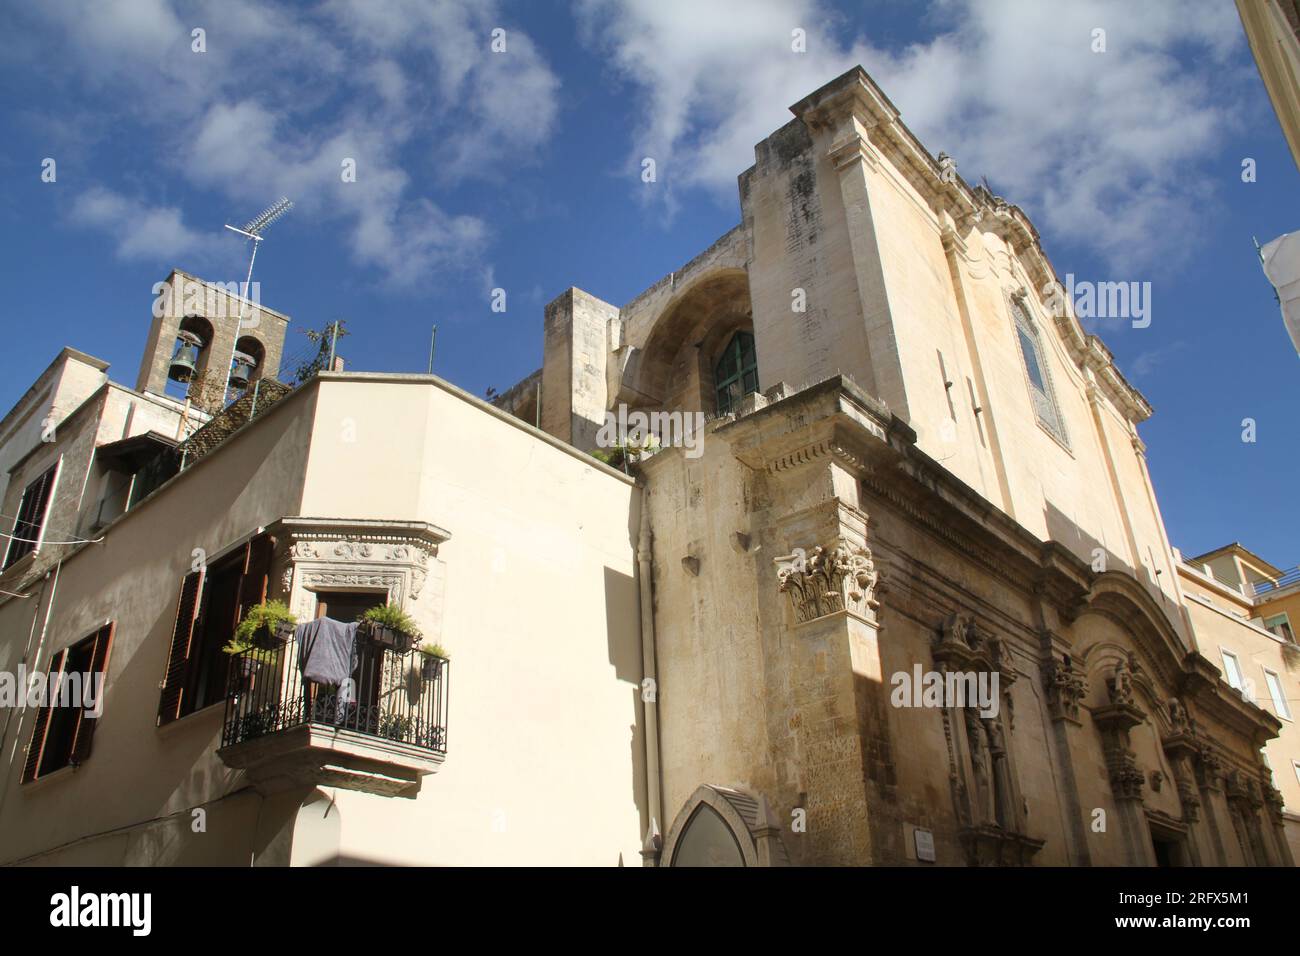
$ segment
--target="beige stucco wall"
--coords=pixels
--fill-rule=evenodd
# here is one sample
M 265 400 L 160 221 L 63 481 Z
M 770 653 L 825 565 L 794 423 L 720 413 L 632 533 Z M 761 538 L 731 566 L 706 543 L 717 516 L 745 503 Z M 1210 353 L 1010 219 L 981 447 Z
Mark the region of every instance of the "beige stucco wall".
M 449 758 L 414 803 L 337 791 L 343 854 L 395 862 L 438 864 L 594 864 L 639 863 L 643 745 L 638 730 L 640 655 L 633 533 L 637 515 L 635 487 L 589 460 L 541 440 L 534 431 L 486 413 L 479 404 L 419 381 L 357 384 L 333 380 L 322 383 L 302 514 L 360 514 L 395 518 L 417 515 L 452 532 L 437 554 L 447 569 L 439 639 L 452 656 Z M 426 630 L 438 614 L 428 590 L 415 605 Z M 345 440 L 353 423 L 355 442 Z
M 0 813 L 0 859 L 66 863 L 321 862 L 342 858 L 401 863 L 595 863 L 639 862 L 643 744 L 637 734 L 640 665 L 634 572 L 635 487 L 629 481 L 431 379 L 325 376 L 232 438 L 110 527 L 105 543 L 77 551 L 35 599 L 0 603 L 0 669 L 14 669 L 35 621 L 36 659 L 43 668 L 53 654 L 110 618 L 118 623 L 101 723 L 88 762 L 28 785 L 18 781 L 33 714 L 16 710 L 4 737 L 4 787 Z M 414 801 L 331 791 L 340 824 L 312 817 L 319 805 L 308 790 L 264 802 L 216 756 L 224 708 L 216 705 L 157 730 L 157 701 L 181 578 L 198 547 L 213 561 L 226 546 L 283 516 L 388 517 L 439 524 L 453 535 L 438 554 L 446 580 L 409 605 L 419 623 L 452 654 L 449 757 Z M 207 810 L 207 832 L 192 832 L 192 807 Z M 49 630 L 39 639 L 52 594 Z
M 247 863 L 252 839 L 223 829 L 216 809 L 207 836 L 193 835 L 198 845 L 190 849 L 187 821 L 163 819 L 197 806 L 207 806 L 240 789 L 240 784 L 215 756 L 223 708 L 208 708 L 159 730 L 156 726 L 158 695 L 174 624 L 178 588 L 199 547 L 210 560 L 256 528 L 299 508 L 313 397 L 305 394 L 296 407 L 268 417 L 230 443 L 227 454 L 209 456 L 110 527 L 104 543 L 83 547 L 36 588 L 37 597 L 0 604 L 0 669 L 14 671 L 35 628 L 26 666 L 46 668 L 55 653 L 112 619 L 118 624 L 105 684 L 104 710 L 91 758 L 78 770 L 66 769 L 29 785 L 19 783 L 24 751 L 32 732 L 33 712 L 15 709 L 4 737 L 3 802 L 0 806 L 0 859 L 15 860 L 110 830 L 158 821 L 143 830 L 166 829 L 168 838 L 89 842 L 78 848 L 77 862 L 165 863 L 198 857 Z

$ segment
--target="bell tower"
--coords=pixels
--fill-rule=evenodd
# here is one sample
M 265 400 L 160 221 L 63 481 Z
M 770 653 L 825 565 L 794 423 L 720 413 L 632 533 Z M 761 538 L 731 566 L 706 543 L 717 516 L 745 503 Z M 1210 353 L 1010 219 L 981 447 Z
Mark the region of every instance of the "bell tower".
M 229 376 L 229 392 L 239 394 L 260 378 L 277 378 L 289 317 L 259 303 L 255 283 L 250 297 L 244 297 L 239 283 L 213 283 L 174 269 L 167 279 L 154 285 L 152 322 L 137 381 L 136 390 L 179 398 L 187 398 L 204 411 L 216 411 L 224 405 L 223 386 Z

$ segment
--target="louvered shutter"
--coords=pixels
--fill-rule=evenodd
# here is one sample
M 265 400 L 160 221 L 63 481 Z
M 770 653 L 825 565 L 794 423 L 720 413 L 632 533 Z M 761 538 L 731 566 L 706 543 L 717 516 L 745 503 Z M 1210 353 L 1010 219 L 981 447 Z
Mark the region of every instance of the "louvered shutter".
M 265 600 L 268 592 L 272 560 L 276 541 L 268 534 L 261 534 L 249 541 L 246 553 L 244 569 L 240 584 L 238 620 L 242 620 L 249 609 Z
M 185 577 L 181 587 L 173 635 L 161 691 L 158 718 L 159 726 L 177 718 L 180 714 L 193 643 L 195 623 L 198 614 L 205 575 L 203 570 L 192 572 Z
M 89 672 L 93 681 L 98 676 L 97 688 L 100 696 L 95 700 L 96 708 L 102 713 L 103 706 L 102 697 L 105 691 L 105 678 L 116 623 L 110 622 L 95 635 L 90 661 Z M 72 746 L 71 763 L 75 765 L 84 762 L 90 755 L 93 736 L 99 719 L 88 715 L 83 708 L 78 715 L 78 721 Z
M 43 758 L 52 710 L 50 705 L 54 702 L 57 682 L 62 673 L 67 654 L 66 648 L 56 656 L 47 674 L 46 693 L 46 703 L 38 708 L 33 735 L 28 746 L 22 779 L 24 783 L 38 778 L 41 764 Z

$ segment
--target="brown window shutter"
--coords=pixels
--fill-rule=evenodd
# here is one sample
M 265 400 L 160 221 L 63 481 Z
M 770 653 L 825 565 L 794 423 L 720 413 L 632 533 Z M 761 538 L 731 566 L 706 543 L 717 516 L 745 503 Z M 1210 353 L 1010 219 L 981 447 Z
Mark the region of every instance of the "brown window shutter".
M 44 752 L 54 696 L 57 681 L 62 672 L 67 653 L 66 649 L 59 653 L 51 665 L 47 674 L 46 693 L 46 703 L 38 709 L 32 738 L 28 748 L 22 778 L 23 783 L 38 779 L 40 767 Z
M 205 573 L 202 569 L 186 575 L 181 586 L 173 635 L 161 692 L 158 717 L 159 726 L 179 717 L 185 687 L 187 680 L 196 619 L 199 609 Z
M 58 468 L 57 463 L 31 483 L 25 490 L 19 504 L 19 509 L 3 567 L 6 569 L 27 554 L 34 551 L 45 522 L 51 491 Z
M 95 702 L 102 715 L 102 696 L 105 692 L 103 678 L 106 674 L 115 628 L 115 622 L 110 622 L 95 635 L 90 664 L 90 675 L 100 675 L 98 687 L 100 696 Z M 98 718 L 88 716 L 83 709 L 78 715 L 78 722 L 74 737 L 70 762 L 74 765 L 82 763 L 90 756 L 93 737 L 98 722 Z
M 268 594 L 272 560 L 276 542 L 274 538 L 266 534 L 261 534 L 250 541 L 246 552 L 244 572 L 240 583 L 239 604 L 239 620 L 243 619 L 249 608 L 261 603 L 265 600 Z

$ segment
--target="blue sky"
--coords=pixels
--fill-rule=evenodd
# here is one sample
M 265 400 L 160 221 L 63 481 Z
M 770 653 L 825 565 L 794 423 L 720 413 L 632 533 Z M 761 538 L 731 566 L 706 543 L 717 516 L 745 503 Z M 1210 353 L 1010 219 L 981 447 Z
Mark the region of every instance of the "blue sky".
M 506 388 L 540 365 L 543 304 L 573 284 L 618 305 L 700 251 L 740 219 L 734 177 L 752 162 L 752 145 L 789 119 L 788 105 L 858 61 L 867 67 L 932 152 L 950 152 L 968 182 L 981 177 L 1032 217 L 1058 273 L 1095 281 L 1150 281 L 1151 327 L 1106 322 L 1097 330 L 1157 412 L 1141 429 L 1171 540 L 1190 555 L 1236 539 L 1284 568 L 1300 562 L 1296 500 L 1300 367 L 1251 244 L 1300 227 L 1300 182 L 1230 3 L 1083 1 L 1064 7 L 1039 2 L 833 3 L 828 0 L 493 2 L 366 0 L 260 4 L 241 0 L 104 0 L 91 4 L 53 2 L 0 12 L 0 170 L 8 345 L 0 354 L 0 405 L 8 408 L 65 343 L 111 361 L 115 377 L 132 385 L 149 320 L 150 288 L 174 266 L 225 282 L 242 279 L 246 250 L 221 224 L 243 222 L 283 193 L 298 204 L 269 234 L 257 261 L 263 301 L 313 328 L 342 317 L 354 332 L 341 349 L 351 368 L 424 371 L 431 324 L 440 326 L 435 371 L 474 393 Z M 641 156 L 655 157 L 659 182 L 649 187 L 639 177 Z M 507 290 L 507 312 L 490 311 L 491 288 Z M 356 183 L 341 182 L 341 159 L 356 159 Z M 1257 421 L 1258 441 L 1242 443 L 1242 418 Z M 792 29 L 807 31 L 807 53 L 790 50 Z M 41 182 L 43 158 L 57 160 L 57 182 Z M 1242 159 L 1256 160 L 1257 182 L 1242 183 Z M 505 53 L 491 52 L 492 30 L 505 30 Z M 1091 50 L 1095 28 L 1106 30 L 1106 52 Z M 304 350 L 307 340 L 292 330 L 286 352 Z M 194 52 L 193 29 L 204 29 L 205 53 Z

